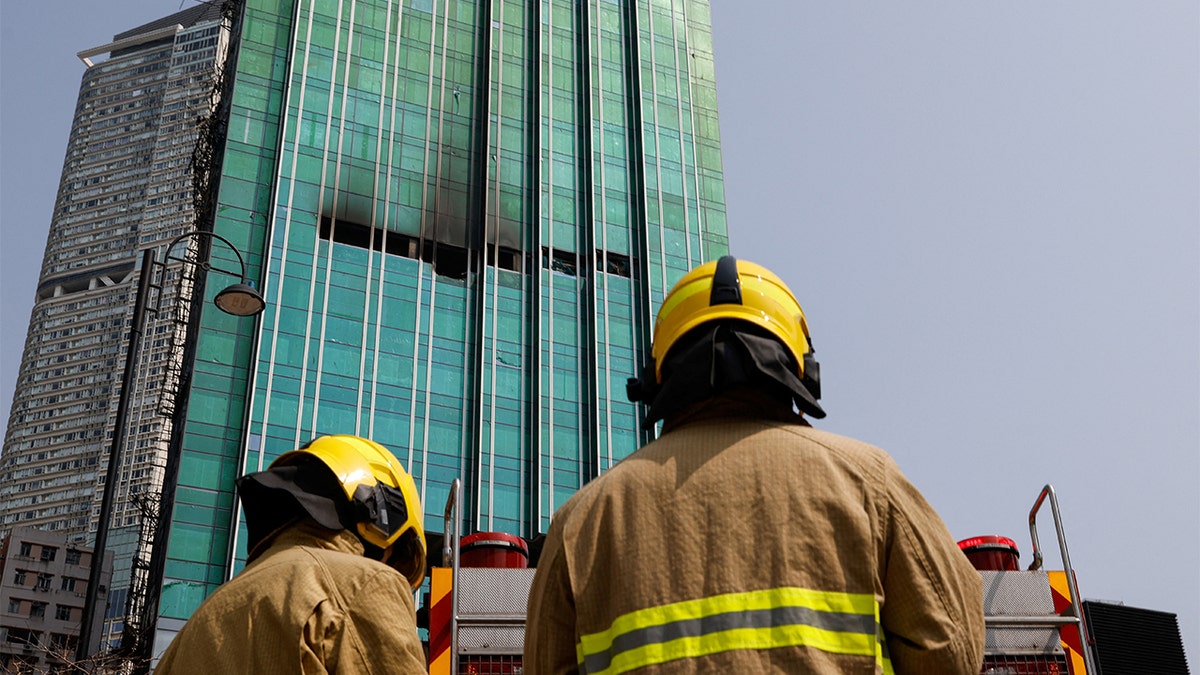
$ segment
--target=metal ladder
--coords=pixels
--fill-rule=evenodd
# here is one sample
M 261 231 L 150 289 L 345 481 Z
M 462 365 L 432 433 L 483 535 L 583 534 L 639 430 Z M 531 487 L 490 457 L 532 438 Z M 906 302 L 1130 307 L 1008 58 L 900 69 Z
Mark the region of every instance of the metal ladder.
M 981 572 L 984 584 L 985 608 L 989 650 L 1030 654 L 1042 649 L 1044 654 L 1054 650 L 1061 654 L 1061 629 L 1065 626 L 1076 626 L 1081 639 L 1080 655 L 1088 675 L 1097 675 L 1084 626 L 1082 605 L 1070 557 L 1055 491 L 1052 485 L 1046 484 L 1040 493 L 1029 514 L 1029 523 L 1033 549 L 1033 560 L 1026 571 L 1008 572 Z M 1050 503 L 1070 598 L 1070 608 L 1060 613 L 1054 610 L 1048 573 L 1042 569 L 1043 557 L 1037 531 L 1036 516 L 1048 497 Z

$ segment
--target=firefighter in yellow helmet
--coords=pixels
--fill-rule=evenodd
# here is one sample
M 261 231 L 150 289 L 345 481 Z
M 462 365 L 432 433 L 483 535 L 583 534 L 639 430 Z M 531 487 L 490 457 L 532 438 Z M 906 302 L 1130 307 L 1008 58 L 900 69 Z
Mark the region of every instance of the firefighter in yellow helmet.
M 357 436 L 321 436 L 302 448 L 280 455 L 267 470 L 239 478 L 238 488 L 246 518 L 248 552 L 246 568 L 210 595 L 188 620 L 164 654 L 155 672 L 160 673 L 425 673 L 427 663 L 416 631 L 413 592 L 424 579 L 426 550 L 422 509 L 414 482 L 396 458 L 382 445 Z
M 647 426 L 663 420 L 662 435 L 584 487 L 555 513 L 545 540 L 529 600 L 524 665 L 526 675 L 573 673 L 939 673 L 973 675 L 981 670 L 984 642 L 981 578 L 964 557 L 939 517 L 886 453 L 867 444 L 811 428 L 805 417 L 821 418 L 819 375 L 804 313 L 785 283 L 762 267 L 727 256 L 689 272 L 670 291 L 657 315 L 650 363 L 629 388 L 630 398 L 648 403 Z

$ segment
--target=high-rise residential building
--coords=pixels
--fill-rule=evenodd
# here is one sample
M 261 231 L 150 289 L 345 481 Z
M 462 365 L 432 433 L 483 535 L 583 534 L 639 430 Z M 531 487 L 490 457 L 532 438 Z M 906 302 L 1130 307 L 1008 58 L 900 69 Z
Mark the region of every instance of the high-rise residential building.
M 232 243 L 269 304 L 258 320 L 241 320 L 213 311 L 202 266 L 185 321 L 147 330 L 163 361 L 183 366 L 159 369 L 151 348 L 138 369 L 136 401 L 166 402 L 128 426 L 156 435 L 148 446 L 167 461 L 153 479 L 164 485 L 144 613 L 135 622 L 156 624 L 155 651 L 160 651 L 203 599 L 239 568 L 245 547 L 233 479 L 324 433 L 350 433 L 371 437 L 392 449 L 414 476 L 423 498 L 428 529 L 438 531 L 450 481 L 457 476 L 465 482 L 465 531 L 492 530 L 527 536 L 546 530 L 552 513 L 575 491 L 649 438 L 624 390 L 647 356 L 655 306 L 686 269 L 728 252 L 708 0 L 291 0 L 228 0 L 221 4 L 229 51 L 205 105 L 215 105 L 176 195 L 197 185 L 190 226 L 222 239 L 196 254 L 222 268 L 237 267 Z M 117 372 L 137 245 L 123 252 L 128 268 L 112 282 L 108 372 Z M 96 438 L 89 488 L 95 486 L 103 461 L 103 431 Z M 171 339 L 189 319 L 188 340 Z M 125 456 L 139 454 L 133 436 Z M 127 53 L 114 47 L 109 62 Z
M 80 52 L 83 74 L 25 346 L 0 459 L 0 534 L 25 524 L 59 533 L 72 543 L 90 542 L 95 532 L 114 422 L 140 250 L 157 246 L 194 227 L 191 161 L 197 138 L 197 119 L 212 110 L 215 79 L 227 41 L 219 6 L 204 3 L 118 35 L 110 43 Z M 123 617 L 125 589 L 130 585 L 132 559 L 150 554 L 140 534 L 146 502 L 141 496 L 155 496 L 161 489 L 170 419 L 160 414 L 160 389 L 177 319 L 166 316 L 151 321 L 144 343 L 114 506 L 109 550 L 117 553 L 110 617 Z M 163 283 L 168 293 L 179 284 L 168 274 Z

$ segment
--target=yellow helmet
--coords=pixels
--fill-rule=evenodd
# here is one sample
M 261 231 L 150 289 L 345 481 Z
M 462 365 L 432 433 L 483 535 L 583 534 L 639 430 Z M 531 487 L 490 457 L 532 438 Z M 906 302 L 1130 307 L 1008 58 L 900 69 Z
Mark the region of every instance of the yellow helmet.
M 661 383 L 663 360 L 676 341 L 691 330 L 705 323 L 726 319 L 745 321 L 765 329 L 781 341 L 794 357 L 798 365 L 797 375 L 803 379 L 806 368 L 805 356 L 812 352 L 808 328 L 803 310 L 786 284 L 777 276 L 765 268 L 753 263 L 725 256 L 718 260 L 700 265 L 678 281 L 665 299 L 657 315 L 652 348 L 656 381 Z
M 426 543 L 423 527 L 423 511 L 414 481 L 394 455 L 383 446 L 368 439 L 347 435 L 330 435 L 317 438 L 301 448 L 281 455 L 271 465 L 271 469 L 305 462 L 314 459 L 322 463 L 332 471 L 353 508 L 358 535 L 364 542 L 383 550 L 382 560 L 402 572 L 415 589 L 421 584 L 425 573 Z
M 656 318 L 651 354 L 652 358 L 641 378 L 631 378 L 628 389 L 630 399 L 653 402 L 663 382 L 663 366 L 672 348 L 688 333 L 705 324 L 729 320 L 743 322 L 764 330 L 779 341 L 794 359 L 796 375 L 806 391 L 796 393 L 811 404 L 810 411 L 819 416 L 824 415 L 815 401 L 820 397 L 819 366 L 815 360 L 805 314 L 792 292 L 779 277 L 762 266 L 727 255 L 717 260 L 702 264 L 686 274 L 675 284 L 662 303 Z

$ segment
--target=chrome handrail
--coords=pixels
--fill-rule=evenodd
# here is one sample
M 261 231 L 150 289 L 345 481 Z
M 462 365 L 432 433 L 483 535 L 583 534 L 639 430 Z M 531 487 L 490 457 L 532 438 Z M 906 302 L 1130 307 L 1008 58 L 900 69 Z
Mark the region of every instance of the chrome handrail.
M 1073 568 L 1071 564 L 1064 530 L 1055 490 L 1051 484 L 1046 484 L 1034 504 L 1029 515 L 1029 524 L 1033 550 L 1033 560 L 1027 570 L 1032 571 L 1042 569 L 1043 557 L 1038 538 L 1036 522 L 1036 515 L 1048 496 L 1060 549 L 1060 553 L 1071 597 L 1070 599 L 1073 618 L 1067 621 L 1078 624 L 1081 642 L 1081 650 L 1088 675 L 1096 675 L 1097 671 L 1092 660 L 1088 636 L 1083 616 L 1082 605 Z
M 443 566 L 451 568 L 452 574 L 450 630 L 451 634 L 451 662 L 450 673 L 457 675 L 459 659 L 458 655 L 459 585 L 461 522 L 459 511 L 461 500 L 461 479 L 455 478 L 451 483 L 444 514 L 443 561 Z

